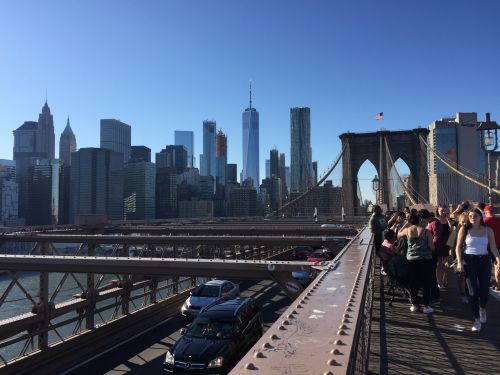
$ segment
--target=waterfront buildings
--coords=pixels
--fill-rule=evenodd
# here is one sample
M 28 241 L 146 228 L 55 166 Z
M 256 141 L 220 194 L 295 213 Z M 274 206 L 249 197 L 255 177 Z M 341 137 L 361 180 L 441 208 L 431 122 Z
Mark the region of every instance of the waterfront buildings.
M 123 220 L 124 216 L 123 211 L 123 179 L 124 177 L 123 154 L 111 150 L 99 148 L 82 148 L 72 154 L 72 160 L 70 180 L 71 192 L 70 211 L 70 222 L 74 222 L 76 215 L 106 215 L 109 220 Z
M 64 130 L 61 134 L 59 144 L 59 158 L 61 165 L 71 165 L 71 153 L 76 151 L 77 147 L 76 139 L 75 135 L 72 130 L 70 124 L 69 117 L 68 117 L 66 126 Z
M 428 145 L 451 163 L 468 174 L 472 171 L 477 174 L 485 175 L 485 155 L 480 145 L 480 135 L 478 131 L 477 113 L 457 113 L 454 118 L 444 118 L 433 122 L 429 127 Z M 485 201 L 485 191 L 477 185 L 459 176 L 444 165 L 433 153 L 429 151 L 429 198 L 431 204 L 457 204 L 464 200 Z
M 130 159 L 131 147 L 131 126 L 115 119 L 100 119 L 100 148 L 110 150 L 117 152 L 122 153 L 123 164 L 127 163 Z
M 175 130 L 174 135 L 174 141 L 175 145 L 184 146 L 187 152 L 187 164 L 188 168 L 195 168 L 194 155 L 194 132 L 190 131 Z
M 310 121 L 310 110 L 307 106 L 303 108 L 290 108 L 290 115 L 291 155 L 290 169 L 291 173 L 291 184 L 290 191 L 291 193 L 307 191 L 313 184 L 312 157 L 312 153 L 310 139 L 311 128 Z
M 259 175 L 259 116 L 259 112 L 252 106 L 251 85 L 250 88 L 250 97 L 249 106 L 242 114 L 242 125 L 243 146 L 242 150 L 243 152 L 243 164 L 242 168 L 241 181 L 244 181 L 250 179 L 254 188 L 257 190 L 260 182 Z
M 200 174 L 204 176 L 216 176 L 216 156 L 215 152 L 216 130 L 216 122 L 212 121 L 204 120 L 203 123 L 203 154 L 200 155 Z

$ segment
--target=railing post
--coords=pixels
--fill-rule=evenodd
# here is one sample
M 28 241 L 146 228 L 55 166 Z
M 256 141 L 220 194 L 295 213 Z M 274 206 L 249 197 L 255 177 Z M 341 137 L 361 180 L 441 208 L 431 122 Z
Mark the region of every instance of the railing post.
M 49 272 L 40 272 L 39 297 L 39 304 L 37 308 L 37 313 L 42 315 L 43 319 L 39 326 L 39 330 L 43 331 L 38 335 L 38 350 L 44 350 L 48 348 L 48 337 L 49 315 Z M 42 242 L 40 248 L 41 255 L 48 255 L 48 245 L 46 242 Z
M 131 292 L 131 283 L 132 283 L 128 275 L 123 275 L 123 278 L 121 284 L 122 292 L 122 296 L 121 300 L 122 304 L 122 315 L 128 315 L 129 313 L 130 294 Z
M 158 278 L 156 277 L 152 277 L 151 280 L 149 295 L 150 295 L 150 303 L 153 304 L 157 302 L 156 294 L 157 292 L 158 282 Z M 152 244 L 148 244 L 148 253 L 149 251 L 151 257 L 156 257 L 156 255 L 155 246 Z
M 87 288 L 85 296 L 87 300 L 87 306 L 85 310 L 86 330 L 93 330 L 95 327 L 95 320 L 94 318 L 96 305 L 95 290 L 94 277 L 94 273 L 87 273 L 87 277 L 86 286 Z M 89 242 L 88 247 L 88 256 L 95 256 L 95 244 Z

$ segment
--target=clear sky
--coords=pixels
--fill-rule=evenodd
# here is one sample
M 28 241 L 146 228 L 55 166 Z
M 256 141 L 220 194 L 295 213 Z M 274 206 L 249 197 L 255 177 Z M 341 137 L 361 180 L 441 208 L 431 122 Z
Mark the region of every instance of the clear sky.
M 228 136 L 229 162 L 237 163 L 240 171 L 242 159 L 241 113 L 248 105 L 248 80 L 253 79 L 253 105 L 260 113 L 260 150 L 261 176 L 265 175 L 264 162 L 274 145 L 290 159 L 289 107 L 310 106 L 313 156 L 323 172 L 340 152 L 339 134 L 347 131 L 360 132 L 376 131 L 381 126 L 389 130 L 407 129 L 427 125 L 436 119 L 467 111 L 478 112 L 481 119 L 488 110 L 496 121 L 500 120 L 500 0 L 331 0 L 175 1 L 87 0 L 83 1 L 53 0 L 5 0 L 0 3 L 0 158 L 12 159 L 13 130 L 27 120 L 37 120 L 48 91 L 48 102 L 54 116 L 57 145 L 68 115 L 79 147 L 99 146 L 99 119 L 116 118 L 132 125 L 132 145 L 147 145 L 155 153 L 174 141 L 174 129 L 195 131 L 195 153 L 198 162 L 202 143 L 202 120 L 213 119 Z M 369 185 L 376 170 L 363 167 L 359 177 Z M 377 112 L 384 112 L 383 122 L 373 120 Z M 332 178 L 339 184 L 340 169 Z

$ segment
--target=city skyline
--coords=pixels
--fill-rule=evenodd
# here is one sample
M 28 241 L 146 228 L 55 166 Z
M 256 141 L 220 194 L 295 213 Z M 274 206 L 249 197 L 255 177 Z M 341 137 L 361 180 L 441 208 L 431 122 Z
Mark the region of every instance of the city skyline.
M 0 159 L 12 159 L 12 131 L 27 121 L 35 121 L 46 95 L 54 117 L 55 135 L 62 134 L 68 115 L 80 147 L 98 147 L 100 118 L 117 118 L 132 126 L 132 144 L 149 146 L 155 153 L 174 141 L 174 129 L 195 131 L 195 150 L 202 150 L 201 122 L 207 118 L 215 120 L 228 136 L 228 162 L 238 164 L 238 175 L 242 166 L 242 156 L 238 144 L 241 138 L 241 109 L 247 102 L 247 85 L 250 78 L 257 90 L 260 116 L 260 175 L 265 176 L 264 161 L 273 147 L 285 151 L 289 161 L 290 139 L 283 136 L 289 126 L 289 109 L 298 105 L 312 108 L 311 131 L 312 160 L 318 160 L 318 174 L 327 168 L 340 150 L 339 134 L 348 131 L 375 131 L 381 127 L 393 130 L 427 126 L 437 119 L 461 112 L 477 112 L 480 119 L 487 111 L 497 118 L 500 110 L 499 76 L 494 65 L 500 56 L 500 35 L 496 29 L 496 17 L 500 12 L 500 3 L 492 0 L 479 3 L 446 0 L 439 2 L 425 0 L 415 4 L 402 4 L 392 1 L 331 4 L 328 0 L 306 5 L 299 1 L 279 2 L 238 2 L 220 1 L 213 4 L 151 1 L 147 5 L 91 1 L 84 4 L 61 2 L 40 3 L 35 1 L 1 4 L 0 41 L 6 54 L 0 60 L 1 87 L 0 92 Z M 259 20 L 259 28 L 248 28 L 241 16 Z M 41 18 L 47 21 L 42 29 L 28 26 Z M 203 27 L 206 18 L 218 20 L 212 28 Z M 374 115 L 384 111 L 384 121 L 374 121 Z M 368 182 L 373 177 L 370 172 L 360 178 Z M 340 183 L 339 175 L 334 175 L 334 184 Z

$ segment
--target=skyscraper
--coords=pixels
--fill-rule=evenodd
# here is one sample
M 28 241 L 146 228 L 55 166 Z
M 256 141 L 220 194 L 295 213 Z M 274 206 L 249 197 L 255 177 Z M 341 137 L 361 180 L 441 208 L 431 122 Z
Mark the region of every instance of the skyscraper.
M 291 175 L 291 185 L 290 192 L 303 192 L 308 190 L 312 185 L 313 178 L 312 163 L 312 152 L 310 142 L 310 108 L 306 107 L 302 108 L 290 108 L 291 152 L 291 161 L 290 165 Z
M 187 164 L 188 168 L 195 168 L 194 161 L 194 132 L 189 131 L 174 130 L 175 145 L 180 145 L 184 146 L 187 151 L 187 159 L 188 163 Z
M 184 146 L 180 145 L 167 145 L 160 153 L 156 153 L 156 168 L 167 168 L 176 174 L 180 174 L 184 172 L 187 168 L 187 152 Z
M 227 174 L 226 178 L 226 182 L 237 183 L 237 165 L 235 164 L 227 164 L 226 174 Z
M 220 129 L 216 135 L 216 183 L 222 185 L 226 185 L 226 179 L 227 157 L 227 137 Z
M 72 161 L 70 181 L 71 187 L 70 216 L 70 222 L 74 222 L 75 216 L 85 214 L 99 214 L 106 215 L 108 219 L 115 220 L 123 220 L 124 216 L 123 211 L 123 154 L 106 149 L 98 148 L 82 148 L 72 154 Z
M 460 170 L 464 170 L 466 174 L 471 170 L 484 175 L 486 165 L 484 152 L 480 146 L 480 135 L 478 131 L 477 113 L 457 113 L 455 118 L 444 118 L 433 122 L 429 127 L 429 146 L 442 156 L 447 159 Z M 431 204 L 456 204 L 464 200 L 484 201 L 485 196 L 480 187 L 465 179 L 460 177 L 454 172 L 449 169 L 431 152 L 429 156 L 429 200 Z
M 131 146 L 131 155 L 130 159 L 136 162 L 138 161 L 151 162 L 151 149 L 145 146 Z
M 70 124 L 69 117 L 68 117 L 66 126 L 60 137 L 59 148 L 59 158 L 61 165 L 71 165 L 71 152 L 75 152 L 77 147 L 76 138 L 71 128 Z
M 203 154 L 200 155 L 200 175 L 207 176 L 209 175 L 215 177 L 216 175 L 216 161 L 215 150 L 216 128 L 216 122 L 212 121 L 204 120 L 203 123 Z
M 125 173 L 126 175 L 124 187 L 124 212 L 126 220 L 147 220 L 155 218 L 155 205 L 156 171 L 155 164 L 140 158 L 131 158 L 129 163 L 125 167 Z
M 15 179 L 16 172 L 15 171 L 15 162 L 12 160 L 6 160 L 0 159 L 0 226 L 14 226 L 18 225 L 18 185 Z
M 43 154 L 42 158 L 49 159 L 54 159 L 55 153 L 55 138 L 53 118 L 48 105 L 46 101 L 39 116 L 38 123 L 38 127 L 36 137 L 36 152 Z
M 131 148 L 131 126 L 115 119 L 100 119 L 100 148 L 122 153 L 124 164 L 128 162 L 130 158 Z
M 16 181 L 18 185 L 18 215 L 21 220 L 20 223 L 26 218 L 26 210 L 28 206 L 28 171 L 29 167 L 35 164 L 38 160 L 47 156 L 46 152 L 37 152 L 38 123 L 33 121 L 26 121 L 20 127 L 13 131 L 14 137 L 13 159 L 14 159 L 16 166 Z
M 53 225 L 58 224 L 59 206 L 59 161 L 56 159 L 40 159 L 28 168 L 27 191 L 26 224 L 27 225 Z
M 249 108 L 246 108 L 242 115 L 243 135 L 243 158 L 242 181 L 246 180 L 250 178 L 253 186 L 257 191 L 258 189 L 260 181 L 259 180 L 259 112 L 254 108 L 252 107 L 251 84 L 250 87 L 250 93 Z

